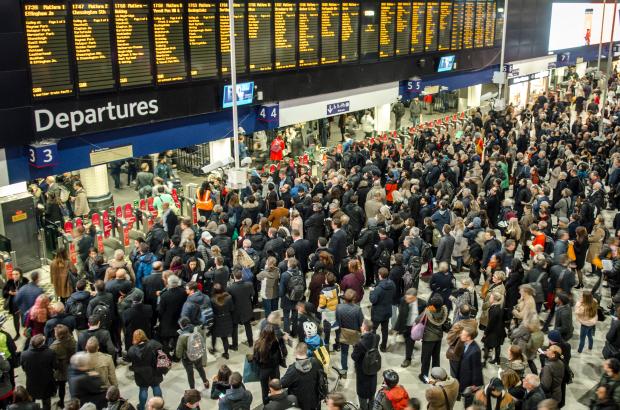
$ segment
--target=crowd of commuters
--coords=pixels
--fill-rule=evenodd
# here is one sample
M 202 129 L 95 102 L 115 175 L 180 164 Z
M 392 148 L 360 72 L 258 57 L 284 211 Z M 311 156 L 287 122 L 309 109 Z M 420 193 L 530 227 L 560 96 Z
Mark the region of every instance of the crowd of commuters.
M 28 279 L 15 268 L 3 290 L 6 310 L 12 316 L 16 337 L 0 331 L 0 400 L 11 409 L 36 408 L 32 401 L 40 401 L 46 410 L 57 395 L 60 408 L 74 409 L 92 402 L 91 408 L 131 409 L 119 392 L 115 366 L 128 362 L 139 392 L 138 410 L 172 408 L 162 400 L 162 383 L 174 362 L 180 362 L 187 373 L 188 390 L 181 394 L 179 408 L 250 409 L 263 404 L 265 409 L 341 409 L 346 407 L 344 395 L 330 392 L 326 379 L 334 365 L 341 377 L 355 376 L 355 394 L 346 397 L 362 409 L 418 409 L 423 394 L 429 409 L 453 409 L 459 401 L 465 408 L 506 410 L 557 409 L 566 405 L 567 391 L 575 376 L 570 357 L 602 351 L 601 377 L 584 400 L 591 409 L 617 409 L 620 403 L 620 274 L 620 217 L 620 121 L 614 100 L 599 118 L 594 112 L 582 113 L 573 121 L 569 94 L 563 99 L 543 94 L 527 110 L 481 113 L 445 127 L 412 132 L 406 140 L 373 138 L 351 143 L 342 154 L 331 151 L 320 175 L 308 175 L 305 168 L 284 163 L 273 173 L 253 174 L 246 189 L 230 193 L 218 181 L 205 181 L 196 194 L 200 223 L 176 215 L 172 201 L 160 196 L 161 213 L 145 238 L 136 240 L 129 255 L 120 250 L 108 261 L 92 245 L 88 232 L 77 232 L 78 265 L 72 265 L 64 249 L 59 249 L 49 272 L 55 293 L 48 296 L 39 286 L 40 272 L 32 272 Z M 208 354 L 229 359 L 231 350 L 249 353 L 243 368 L 206 366 Z M 414 390 L 398 377 L 414 365 L 425 390 Z M 400 373 L 381 364 L 384 352 L 403 354 Z M 605 344 L 593 343 L 597 322 L 607 320 Z M 15 369 L 21 366 L 25 375 L 25 386 L 15 385 Z M 253 397 L 246 385 L 260 382 L 261 397 Z M 496 366 L 497 377 L 484 378 L 483 367 Z M 14 341 L 22 335 L 28 338 L 20 355 Z M 598 135 L 599 121 L 605 121 L 605 135 Z M 200 399 L 202 389 L 210 391 L 210 399 Z M 201 381 L 196 391 L 195 370 Z

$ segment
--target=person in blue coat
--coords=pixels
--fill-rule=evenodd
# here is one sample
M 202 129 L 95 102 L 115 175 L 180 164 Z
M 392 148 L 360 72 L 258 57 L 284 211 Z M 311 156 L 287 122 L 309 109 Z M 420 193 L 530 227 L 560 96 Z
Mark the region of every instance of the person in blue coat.
M 479 386 L 483 385 L 482 362 L 481 350 L 475 339 L 477 332 L 475 328 L 465 328 L 461 331 L 460 338 L 464 345 L 464 351 L 461 360 L 457 378 L 459 382 L 459 392 L 462 393 L 467 387 L 474 386 Z M 471 404 L 471 397 L 469 404 L 466 399 L 465 407 Z
M 31 281 L 19 289 L 16 294 L 13 301 L 14 305 L 21 314 L 22 324 L 25 323 L 25 319 L 27 318 L 27 313 L 34 304 L 37 297 L 43 293 L 43 289 L 38 286 L 39 278 L 39 271 L 35 271 L 31 273 Z
M 371 310 L 371 319 L 374 325 L 374 332 L 376 332 L 380 325 L 382 335 L 381 339 L 380 350 L 385 353 L 387 347 L 388 333 L 388 327 L 389 321 L 392 315 L 392 306 L 391 306 L 396 290 L 396 286 L 392 280 L 388 279 L 389 272 L 387 268 L 380 268 L 378 272 L 379 276 L 379 281 L 374 289 L 371 290 L 370 295 L 370 301 L 372 305 Z

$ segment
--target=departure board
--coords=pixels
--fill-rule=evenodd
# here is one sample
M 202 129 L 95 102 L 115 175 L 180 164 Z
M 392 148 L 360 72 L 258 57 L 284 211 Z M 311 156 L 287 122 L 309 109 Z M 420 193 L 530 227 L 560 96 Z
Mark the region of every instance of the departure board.
M 110 39 L 110 11 L 108 2 L 94 1 L 90 2 L 72 2 L 72 15 L 74 46 L 77 69 L 78 88 L 82 91 L 88 91 L 112 89 L 115 85 L 112 63 Z
M 24 15 L 29 62 L 31 74 L 32 94 L 35 98 L 64 95 L 72 93 L 73 89 L 69 60 L 66 30 L 66 22 L 67 12 L 65 3 L 52 3 L 38 2 L 24 4 Z
M 271 20 L 272 22 L 271 2 L 248 2 L 248 22 L 249 58 L 250 72 L 264 71 L 268 71 L 272 69 L 272 58 L 271 53 L 272 47 Z
M 438 35 L 439 9 L 439 3 L 434 1 L 430 1 L 426 3 L 426 16 L 425 33 L 424 50 L 428 52 L 437 51 Z
M 496 5 L 495 1 L 489 1 L 487 4 L 487 8 L 485 28 L 485 47 L 494 47 L 495 35 L 496 13 Z
M 188 36 L 188 40 L 191 59 L 191 69 L 190 73 L 193 78 L 203 78 L 214 77 L 218 75 L 217 58 L 216 33 L 216 3 L 212 2 L 190 2 L 187 6 Z
M 152 84 L 151 58 L 149 30 L 149 12 L 148 3 L 144 2 L 122 0 L 114 2 L 115 27 L 117 56 L 119 71 L 119 82 L 121 87 Z
M 397 2 L 396 21 L 396 40 L 395 55 L 407 55 L 410 51 L 411 25 L 411 2 L 402 2 Z
M 380 7 L 380 21 L 379 44 L 379 54 L 380 58 L 386 58 L 394 56 L 395 42 L 395 31 L 396 9 L 396 3 L 389 1 L 382 1 Z
M 234 24 L 235 38 L 235 51 L 236 67 L 237 73 L 244 73 L 246 70 L 245 45 L 245 4 L 241 3 L 234 3 L 235 20 Z M 228 2 L 219 2 L 220 26 L 220 46 L 221 68 L 222 74 L 230 74 L 230 34 L 229 36 L 230 24 Z
M 486 16 L 486 0 L 477 0 L 476 3 L 475 28 L 474 33 L 474 48 L 480 48 L 484 47 L 485 24 Z
M 439 8 L 439 21 L 438 44 L 438 50 L 443 51 L 450 50 L 451 48 L 452 11 L 452 2 L 441 1 Z
M 153 14 L 153 24 L 156 66 L 158 83 L 163 83 L 186 80 L 185 54 L 184 50 L 183 3 L 179 2 L 156 2 L 152 4 Z
M 341 7 L 341 62 L 354 62 L 358 60 L 358 41 L 359 19 L 359 3 L 353 2 L 342 2 Z
M 424 34 L 425 16 L 426 6 L 424 2 L 417 2 L 415 0 L 412 4 L 411 31 L 411 53 L 420 53 L 424 51 Z
M 374 21 L 374 16 L 371 22 L 363 22 L 361 26 L 361 42 L 360 46 L 361 50 L 361 58 L 371 59 L 376 58 L 378 51 L 378 47 L 379 33 L 378 25 Z M 362 18 L 368 18 L 367 16 Z
M 474 38 L 475 16 L 475 1 L 466 1 L 464 7 L 464 19 L 463 32 L 462 49 L 469 49 L 473 48 L 474 44 Z
M 503 31 L 504 19 L 504 13 L 497 13 L 497 10 L 496 12 L 495 36 L 494 46 L 501 46 L 502 42 Z
M 296 56 L 296 4 L 293 2 L 274 2 L 274 20 L 275 36 L 274 40 L 275 48 L 275 69 L 286 69 L 295 68 L 297 63 Z
M 299 23 L 298 28 L 299 46 L 299 67 L 315 66 L 319 64 L 319 2 L 301 2 L 298 6 L 298 15 Z
M 455 0 L 453 4 L 452 33 L 451 31 L 451 50 L 460 50 L 463 46 L 463 37 L 464 17 L 464 13 L 465 5 L 464 0 Z
M 325 1 L 321 3 L 321 64 L 331 64 L 339 62 L 339 54 L 340 18 L 340 7 L 339 3 Z

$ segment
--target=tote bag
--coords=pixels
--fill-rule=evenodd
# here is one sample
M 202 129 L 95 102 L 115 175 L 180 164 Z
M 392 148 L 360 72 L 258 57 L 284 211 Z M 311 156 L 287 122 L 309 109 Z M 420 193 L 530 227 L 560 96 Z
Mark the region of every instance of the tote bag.
M 427 317 L 425 312 L 423 316 L 418 323 L 413 326 L 412 326 L 410 334 L 411 339 L 415 341 L 422 340 L 423 338 L 424 333 L 427 321 Z

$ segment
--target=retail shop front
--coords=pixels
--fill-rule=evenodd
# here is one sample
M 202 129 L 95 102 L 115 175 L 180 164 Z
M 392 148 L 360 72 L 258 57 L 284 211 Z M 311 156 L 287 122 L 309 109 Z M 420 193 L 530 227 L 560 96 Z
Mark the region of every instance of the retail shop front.
M 549 82 L 548 83 L 550 63 L 554 65 L 557 61 L 556 54 L 540 58 L 507 63 L 508 71 L 508 101 L 511 105 L 522 108 L 529 104 L 538 96 L 548 90 Z

